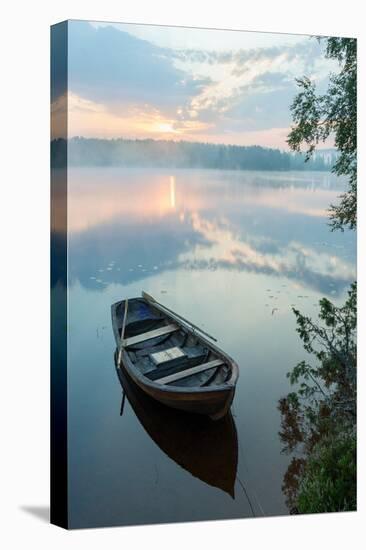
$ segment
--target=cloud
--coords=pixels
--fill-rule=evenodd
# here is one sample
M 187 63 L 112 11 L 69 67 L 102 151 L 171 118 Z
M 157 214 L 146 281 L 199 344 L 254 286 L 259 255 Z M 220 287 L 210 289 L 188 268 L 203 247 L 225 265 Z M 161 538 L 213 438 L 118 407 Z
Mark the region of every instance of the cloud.
M 291 44 L 278 45 L 270 47 L 264 47 L 245 49 L 240 49 L 223 51 L 213 50 L 172 50 L 171 54 L 182 63 L 186 64 L 231 65 L 233 73 L 238 76 L 242 75 L 254 64 L 260 64 L 264 63 L 269 65 L 276 66 L 295 63 L 297 69 L 301 66 L 308 72 L 314 69 L 317 63 L 318 58 L 324 58 L 324 49 L 323 45 L 310 36 L 303 37 L 299 36 L 298 42 Z
M 71 92 L 81 97 L 92 101 L 106 104 L 110 110 L 119 111 L 126 104 L 148 104 L 165 110 L 174 109 L 198 93 L 204 85 L 208 84 L 208 78 L 200 79 L 189 75 L 176 67 L 162 49 L 146 41 L 134 37 L 126 32 L 122 32 L 111 26 L 96 28 L 85 22 L 71 21 L 69 25 L 69 88 Z
M 68 96 L 67 106 L 69 115 L 68 126 L 68 133 L 69 137 L 81 136 L 85 137 L 116 138 L 123 136 L 134 138 L 168 139 L 173 138 L 178 139 L 188 133 L 193 136 L 205 130 L 210 128 L 211 124 L 200 121 L 181 120 L 163 115 L 159 109 L 148 104 L 138 105 L 125 105 L 123 109 L 117 111 L 109 110 L 108 105 L 86 99 L 71 92 Z M 56 101 L 51 112 L 55 112 L 54 120 L 64 121 L 63 113 Z M 62 133 L 58 136 L 55 129 L 55 137 L 62 137 Z
M 295 78 L 306 74 L 324 84 L 331 65 L 324 57 L 323 47 L 313 38 L 301 37 L 295 42 L 279 44 L 255 48 L 223 48 L 223 38 L 230 35 L 220 33 L 221 43 L 219 49 L 174 49 L 174 37 L 170 40 L 172 47 L 161 46 L 157 39 L 153 43 L 143 39 L 143 28 L 138 36 L 110 25 L 94 26 L 86 22 L 71 21 L 69 25 L 69 92 L 71 116 L 69 122 L 70 135 L 97 137 L 161 138 L 243 144 L 254 144 L 287 148 L 285 139 L 291 122 L 290 106 L 296 93 Z M 170 28 L 161 27 L 154 35 L 165 37 Z M 210 34 L 212 44 L 216 31 Z M 243 45 L 247 33 L 243 33 Z
M 209 51 L 204 52 L 198 51 L 174 52 L 182 63 L 180 67 L 193 63 L 196 71 L 204 71 L 204 64 L 208 67 L 214 66 L 217 74 L 215 79 L 213 69 L 209 69 L 211 80 L 190 103 L 196 114 L 202 117 L 206 120 L 222 118 L 222 114 L 232 113 L 234 119 L 243 118 L 245 123 L 249 113 L 255 122 L 262 117 L 255 116 L 257 112 L 262 112 L 265 119 L 267 128 L 288 126 L 291 119 L 289 108 L 296 93 L 295 78 L 304 74 L 310 75 L 316 80 L 324 80 L 324 76 L 329 70 L 329 64 L 325 63 L 328 71 L 324 71 L 323 48 L 317 41 L 306 38 L 297 44 L 291 45 L 223 52 Z M 252 104 L 259 98 L 268 109 L 263 109 L 261 105 Z M 276 115 L 275 119 L 271 122 L 268 118 L 268 112 Z M 251 130 L 251 128 L 244 124 L 243 129 Z M 253 129 L 261 129 L 261 124 Z

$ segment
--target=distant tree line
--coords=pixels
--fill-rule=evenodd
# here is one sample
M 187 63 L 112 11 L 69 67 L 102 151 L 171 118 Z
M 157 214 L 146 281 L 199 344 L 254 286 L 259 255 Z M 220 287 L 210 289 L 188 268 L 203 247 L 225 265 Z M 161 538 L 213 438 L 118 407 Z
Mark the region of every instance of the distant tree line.
M 276 170 L 280 171 L 297 170 L 330 170 L 336 159 L 336 153 L 332 151 L 320 153 L 305 164 L 305 156 L 300 153 L 293 153 L 283 152 L 277 149 L 266 148 L 259 146 L 244 146 L 178 141 L 170 141 L 146 139 L 142 140 L 121 139 L 101 139 L 74 137 L 69 140 L 67 151 L 69 166 L 127 166 L 181 168 L 195 168 L 241 170 Z M 62 139 L 52 140 L 51 147 L 51 154 L 54 167 L 61 166 L 64 161 L 66 152 L 66 141 Z

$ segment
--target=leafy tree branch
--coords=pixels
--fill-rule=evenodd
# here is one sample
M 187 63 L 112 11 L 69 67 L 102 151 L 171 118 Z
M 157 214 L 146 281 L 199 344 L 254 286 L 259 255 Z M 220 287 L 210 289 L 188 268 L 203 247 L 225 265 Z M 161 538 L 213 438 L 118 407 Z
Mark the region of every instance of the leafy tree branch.
M 357 223 L 357 43 L 356 39 L 331 37 L 331 38 L 318 38 L 319 41 L 326 40 L 325 57 L 338 61 L 340 68 L 339 72 L 330 75 L 328 88 L 325 94 L 317 95 L 315 85 L 307 76 L 296 80 L 300 90 L 291 107 L 294 124 L 288 137 L 287 142 L 292 150 L 299 152 L 302 146 L 306 146 L 306 162 L 310 159 L 316 147 L 330 136 L 334 136 L 335 147 L 339 152 L 339 156 L 333 167 L 333 172 L 338 175 L 348 175 L 348 190 L 340 196 L 340 201 L 338 205 L 331 205 L 329 211 L 331 228 L 343 230 L 347 227 L 355 230 Z

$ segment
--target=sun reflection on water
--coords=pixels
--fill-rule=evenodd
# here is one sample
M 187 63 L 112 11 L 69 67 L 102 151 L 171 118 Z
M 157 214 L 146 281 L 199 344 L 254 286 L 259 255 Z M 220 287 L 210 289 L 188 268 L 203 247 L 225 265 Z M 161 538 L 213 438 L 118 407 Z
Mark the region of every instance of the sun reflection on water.
M 170 204 L 172 209 L 175 209 L 176 205 L 176 183 L 175 178 L 174 176 L 170 176 Z

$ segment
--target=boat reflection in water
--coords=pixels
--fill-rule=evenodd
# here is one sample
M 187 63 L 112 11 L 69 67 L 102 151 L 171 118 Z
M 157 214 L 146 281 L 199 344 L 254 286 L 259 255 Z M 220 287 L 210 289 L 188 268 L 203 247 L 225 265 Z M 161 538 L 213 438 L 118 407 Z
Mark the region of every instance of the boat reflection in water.
M 236 478 L 238 461 L 238 443 L 236 425 L 230 411 L 223 418 L 213 421 L 207 417 L 171 409 L 154 400 L 147 395 L 137 386 L 123 369 L 116 368 L 117 373 L 124 392 L 122 399 L 121 414 L 123 413 L 124 401 L 126 395 L 135 414 L 148 434 L 164 453 L 195 477 L 208 484 L 227 492 L 233 499 L 235 498 L 234 487 Z M 117 353 L 115 352 L 115 365 Z

